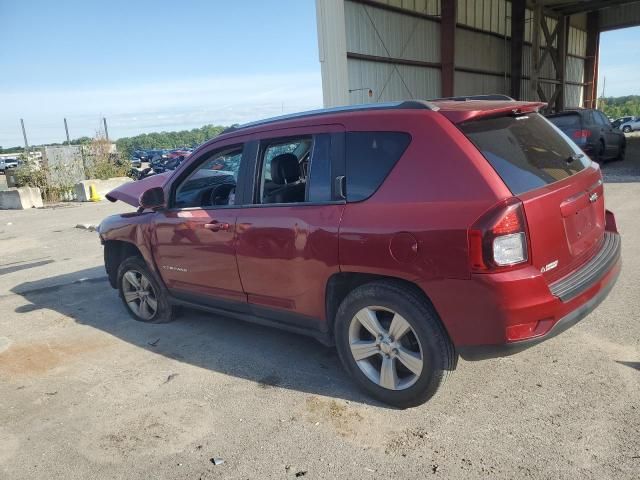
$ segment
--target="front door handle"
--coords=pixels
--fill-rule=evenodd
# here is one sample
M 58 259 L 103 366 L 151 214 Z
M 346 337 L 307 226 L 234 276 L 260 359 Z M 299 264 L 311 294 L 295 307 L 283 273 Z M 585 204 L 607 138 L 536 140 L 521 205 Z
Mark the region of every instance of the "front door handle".
M 214 222 L 204 224 L 204 228 L 215 232 L 220 231 L 228 231 L 230 228 L 230 224 L 216 221 L 212 221 Z

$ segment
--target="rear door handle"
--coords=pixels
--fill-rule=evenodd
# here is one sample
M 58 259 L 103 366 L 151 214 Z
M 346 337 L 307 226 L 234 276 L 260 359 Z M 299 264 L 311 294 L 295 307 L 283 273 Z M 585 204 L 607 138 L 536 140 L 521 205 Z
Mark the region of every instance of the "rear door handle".
M 220 231 L 227 231 L 231 228 L 229 223 L 225 223 L 214 221 L 210 223 L 204 224 L 204 228 L 215 232 Z

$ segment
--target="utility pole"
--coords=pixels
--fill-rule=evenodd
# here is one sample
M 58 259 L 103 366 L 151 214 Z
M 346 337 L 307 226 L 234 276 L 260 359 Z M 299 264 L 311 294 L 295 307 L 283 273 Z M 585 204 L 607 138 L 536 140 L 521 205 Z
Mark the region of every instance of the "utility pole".
M 601 99 L 604 99 L 605 95 L 606 80 L 606 76 L 604 76 L 603 79 L 603 85 Z M 596 98 L 596 107 L 594 108 L 598 109 L 600 107 L 600 103 L 598 98 Z
M 20 119 L 25 146 L 25 155 L 28 155 L 29 146 L 28 143 L 26 132 L 24 124 L 24 120 L 22 118 Z
M 69 132 L 68 127 L 67 120 L 68 119 L 64 118 L 64 124 L 66 133 L 67 143 L 69 145 L 71 145 L 70 140 Z
M 103 117 L 103 121 L 105 133 L 105 136 L 108 143 L 109 141 L 109 136 L 108 132 L 107 123 L 106 117 Z

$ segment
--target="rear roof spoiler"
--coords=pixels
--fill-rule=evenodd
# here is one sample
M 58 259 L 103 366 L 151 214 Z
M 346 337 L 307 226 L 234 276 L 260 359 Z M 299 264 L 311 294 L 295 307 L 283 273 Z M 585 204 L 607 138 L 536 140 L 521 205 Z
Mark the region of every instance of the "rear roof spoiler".
M 503 94 L 487 94 L 483 95 L 476 95 L 462 96 L 446 97 L 428 100 L 431 101 L 465 101 L 474 100 L 497 101 L 516 101 L 513 98 Z

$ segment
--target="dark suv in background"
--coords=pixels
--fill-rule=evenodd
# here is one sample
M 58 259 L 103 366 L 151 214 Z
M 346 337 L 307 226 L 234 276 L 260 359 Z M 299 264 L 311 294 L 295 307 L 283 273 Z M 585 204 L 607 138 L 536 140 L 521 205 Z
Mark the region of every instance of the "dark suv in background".
M 304 113 L 233 128 L 201 146 L 175 170 L 116 188 L 106 198 L 133 204 L 139 211 L 107 217 L 99 227 L 110 284 L 118 290 L 128 312 L 139 322 L 169 322 L 175 306 L 190 306 L 235 319 L 247 320 L 307 334 L 336 347 L 345 368 L 362 388 L 382 401 L 401 407 L 416 406 L 431 397 L 456 366 L 457 358 L 478 359 L 517 352 L 560 333 L 583 318 L 607 296 L 620 271 L 620 241 L 613 214 L 605 209 L 601 169 L 538 112 L 541 103 L 463 99 L 366 105 Z
M 576 109 L 548 115 L 547 118 L 568 136 L 594 161 L 601 162 L 608 160 L 623 160 L 626 152 L 626 138 L 621 131 L 613 127 L 608 118 L 601 111 L 593 109 Z

